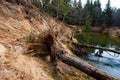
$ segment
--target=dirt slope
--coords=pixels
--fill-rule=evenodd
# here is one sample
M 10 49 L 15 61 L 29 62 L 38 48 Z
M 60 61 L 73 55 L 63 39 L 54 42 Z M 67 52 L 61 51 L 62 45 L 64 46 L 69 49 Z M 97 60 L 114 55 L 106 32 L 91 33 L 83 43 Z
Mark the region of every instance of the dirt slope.
M 44 71 L 43 67 L 45 67 L 45 63 L 44 65 L 43 62 L 36 58 L 28 56 L 23 55 L 24 51 L 25 48 L 19 45 L 14 45 L 16 46 L 11 45 L 7 45 L 6 47 L 6 45 L 1 43 L 0 46 L 0 80 L 52 80 L 50 76 Z
M 45 66 L 48 66 L 43 61 L 37 58 L 26 55 L 24 55 L 27 49 L 27 46 L 24 41 L 20 40 L 30 35 L 31 34 L 39 34 L 48 30 L 48 26 L 42 15 L 40 15 L 39 10 L 38 10 L 35 8 L 29 3 L 27 3 L 24 1 L 18 4 L 16 3 L 10 3 L 4 0 L 1 0 L 0 3 L 0 80 L 52 80 L 52 79 L 49 74 L 45 71 L 44 70 Z
M 52 79 L 49 74 L 45 71 L 47 66 L 48 68 L 49 66 L 49 65 L 39 58 L 37 58 L 30 56 L 29 56 L 25 54 L 30 52 L 28 51 L 29 47 L 29 43 L 27 42 L 31 41 L 30 36 L 40 35 L 44 38 L 47 33 L 48 35 L 51 29 L 57 38 L 64 43 L 66 43 L 70 37 L 72 36 L 67 34 L 72 34 L 70 28 L 66 27 L 63 23 L 59 22 L 52 18 L 48 15 L 44 13 L 40 13 L 42 12 L 36 8 L 30 3 L 29 4 L 28 0 L 0 0 L 0 80 L 52 80 Z M 63 28 L 64 26 L 64 30 Z M 62 38 L 61 36 L 62 34 Z

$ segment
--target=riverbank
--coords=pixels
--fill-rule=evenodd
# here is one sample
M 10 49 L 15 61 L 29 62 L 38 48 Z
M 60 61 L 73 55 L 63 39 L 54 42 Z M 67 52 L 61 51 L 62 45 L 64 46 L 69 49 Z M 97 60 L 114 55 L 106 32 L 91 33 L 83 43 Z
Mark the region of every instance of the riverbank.
M 107 33 L 109 36 L 114 37 L 120 37 L 120 28 L 118 27 L 112 27 L 108 29 L 105 27 L 90 27 L 92 28 L 88 31 L 90 32 L 103 33 Z M 82 31 L 86 32 L 84 31 L 86 31 L 82 26 Z

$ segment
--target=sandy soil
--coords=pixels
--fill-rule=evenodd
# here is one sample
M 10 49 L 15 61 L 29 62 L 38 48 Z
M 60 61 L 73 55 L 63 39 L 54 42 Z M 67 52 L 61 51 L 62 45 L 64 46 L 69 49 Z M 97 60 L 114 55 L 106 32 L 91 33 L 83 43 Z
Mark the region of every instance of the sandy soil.
M 23 38 L 29 35 L 30 35 L 31 32 L 35 34 L 37 34 L 40 32 L 45 31 L 45 29 L 47 29 L 46 25 L 42 20 L 40 21 L 37 20 L 37 18 L 35 18 L 35 15 L 38 15 L 37 12 L 32 15 L 34 16 L 31 16 L 31 19 L 26 19 L 29 18 L 30 13 L 28 14 L 25 13 L 25 7 L 17 4 L 12 4 L 7 2 L 3 0 L 4 1 L 0 2 L 0 80 L 52 80 L 52 79 L 48 73 L 42 69 L 48 64 L 43 64 L 45 63 L 41 60 L 37 58 L 25 55 L 23 54 L 26 52 L 27 48 L 24 42 L 20 41 L 22 37 Z M 34 12 L 34 9 L 32 9 L 28 11 Z M 33 23 L 29 21 L 32 20 L 33 20 Z M 20 44 L 24 44 L 24 46 L 22 45 Z

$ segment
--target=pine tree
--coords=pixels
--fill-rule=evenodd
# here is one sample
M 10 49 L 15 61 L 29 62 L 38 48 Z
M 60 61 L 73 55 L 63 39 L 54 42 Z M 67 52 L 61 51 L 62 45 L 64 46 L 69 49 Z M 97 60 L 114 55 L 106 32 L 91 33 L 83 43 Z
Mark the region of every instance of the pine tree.
M 87 20 L 85 24 L 86 29 L 89 30 L 91 28 L 93 21 L 93 4 L 92 0 L 91 1 L 90 3 L 90 0 L 87 0 L 87 4 L 86 4 L 88 12 L 87 16 Z
M 94 16 L 93 23 L 94 21 L 94 26 L 99 26 L 101 22 L 101 15 L 102 13 L 101 4 L 99 0 L 95 1 L 94 2 L 94 7 L 93 8 L 94 12 Z
M 53 0 L 52 2 L 52 6 L 56 13 L 56 15 L 57 19 L 61 19 L 62 16 L 62 18 L 63 22 L 66 16 L 70 10 L 70 0 Z
M 75 0 L 74 0 L 73 4 L 72 11 L 73 20 L 74 24 L 79 25 L 81 25 L 82 21 L 82 5 L 81 0 L 78 1 L 78 2 Z
M 112 23 L 112 9 L 110 4 L 110 0 L 108 0 L 107 4 L 106 5 L 106 9 L 105 7 L 104 13 L 106 17 L 105 21 L 107 25 L 108 28 L 111 27 Z
M 70 12 L 71 8 L 70 4 L 70 0 L 61 0 L 62 6 L 61 10 L 63 17 L 63 21 L 65 21 L 65 19 L 66 15 Z
M 79 16 L 78 23 L 80 26 L 82 23 L 82 5 L 81 0 L 79 0 L 78 3 L 78 16 L 79 14 L 78 18 Z

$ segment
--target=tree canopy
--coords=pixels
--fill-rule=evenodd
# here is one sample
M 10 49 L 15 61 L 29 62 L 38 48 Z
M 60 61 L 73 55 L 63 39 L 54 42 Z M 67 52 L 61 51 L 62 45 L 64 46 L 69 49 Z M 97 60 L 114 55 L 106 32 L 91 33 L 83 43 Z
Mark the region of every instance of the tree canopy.
M 105 24 L 108 26 L 106 27 L 116 26 L 120 26 L 119 19 L 120 21 L 120 9 L 112 8 L 111 5 L 110 0 L 106 3 L 106 8 L 103 10 L 102 11 L 101 4 L 100 0 L 95 0 L 93 3 L 93 0 L 87 0 L 86 5 L 84 6 L 82 6 L 82 4 L 81 0 L 53 0 L 31 0 L 33 3 L 43 10 L 49 13 L 53 16 L 60 20 L 65 22 L 69 24 L 77 25 L 81 26 L 85 25 L 86 28 L 89 28 L 93 26 L 102 26 L 100 25 Z M 37 4 L 38 3 L 40 4 Z

